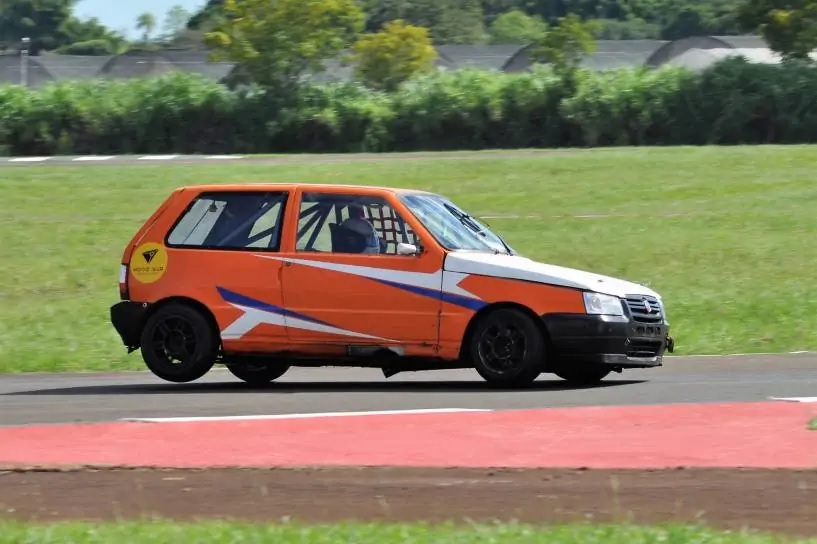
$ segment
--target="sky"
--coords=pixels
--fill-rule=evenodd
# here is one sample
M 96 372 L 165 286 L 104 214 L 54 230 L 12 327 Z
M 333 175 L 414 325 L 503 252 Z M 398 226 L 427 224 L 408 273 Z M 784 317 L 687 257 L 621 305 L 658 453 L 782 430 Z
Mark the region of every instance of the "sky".
M 76 16 L 81 19 L 96 17 L 106 26 L 117 31 L 123 31 L 128 37 L 135 37 L 139 35 L 135 27 L 135 23 L 138 16 L 147 11 L 151 12 L 155 15 L 157 22 L 157 31 L 161 31 L 166 12 L 174 5 L 180 5 L 189 11 L 194 12 L 205 5 L 206 0 L 132 0 L 128 1 L 118 0 L 79 0 L 75 9 Z

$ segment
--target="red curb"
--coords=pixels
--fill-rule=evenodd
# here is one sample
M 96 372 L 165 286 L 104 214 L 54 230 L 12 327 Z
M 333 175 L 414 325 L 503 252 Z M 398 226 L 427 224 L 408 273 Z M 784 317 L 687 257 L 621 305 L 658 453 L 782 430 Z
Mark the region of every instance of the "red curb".
M 110 423 L 0 428 L 0 465 L 107 465 L 148 467 L 201 468 L 217 466 L 263 467 L 338 466 L 366 466 L 616 468 L 730 467 L 759 468 L 817 468 L 817 431 L 806 430 L 809 419 L 817 414 L 817 405 L 763 402 L 759 403 L 594 407 L 430 414 L 356 416 L 306 419 L 176 423 Z

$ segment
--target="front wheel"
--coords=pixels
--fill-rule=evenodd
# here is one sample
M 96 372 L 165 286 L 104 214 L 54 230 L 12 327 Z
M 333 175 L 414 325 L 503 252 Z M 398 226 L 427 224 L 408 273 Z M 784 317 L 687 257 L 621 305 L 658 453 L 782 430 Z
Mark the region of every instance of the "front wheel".
M 519 309 L 503 308 L 491 312 L 481 318 L 474 329 L 469 342 L 470 354 L 477 372 L 491 385 L 503 387 L 520 387 L 530 385 L 541 373 L 544 366 L 546 351 L 545 339 L 533 319 Z
M 610 374 L 611 370 L 599 365 L 583 365 L 567 366 L 567 365 L 553 372 L 557 376 L 574 385 L 587 386 L 597 384 L 603 380 L 606 376 Z
M 261 386 L 273 381 L 284 375 L 291 368 L 287 365 L 243 362 L 241 363 L 227 363 L 226 365 L 229 372 L 237 378 L 253 386 Z
M 184 304 L 171 303 L 157 309 L 148 319 L 141 334 L 140 347 L 142 355 L 147 367 L 158 377 L 169 382 L 182 383 L 194 381 L 205 375 L 214 365 L 217 357 L 218 345 L 216 334 L 207 318 L 199 310 Z

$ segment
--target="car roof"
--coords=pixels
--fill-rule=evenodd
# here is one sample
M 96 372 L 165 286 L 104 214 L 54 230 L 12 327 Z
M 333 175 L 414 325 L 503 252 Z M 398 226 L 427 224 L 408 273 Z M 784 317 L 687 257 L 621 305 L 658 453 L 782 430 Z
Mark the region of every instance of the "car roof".
M 199 184 L 180 186 L 179 190 L 188 190 L 196 192 L 221 191 L 237 191 L 251 189 L 256 190 L 266 188 L 278 188 L 285 187 L 295 189 L 299 188 L 314 191 L 328 190 L 333 191 L 348 189 L 353 190 L 363 190 L 367 192 L 387 192 L 399 194 L 424 194 L 432 196 L 440 196 L 435 193 L 418 189 L 402 188 L 386 186 L 333 183 L 291 182 L 231 182 L 233 183 L 210 184 Z

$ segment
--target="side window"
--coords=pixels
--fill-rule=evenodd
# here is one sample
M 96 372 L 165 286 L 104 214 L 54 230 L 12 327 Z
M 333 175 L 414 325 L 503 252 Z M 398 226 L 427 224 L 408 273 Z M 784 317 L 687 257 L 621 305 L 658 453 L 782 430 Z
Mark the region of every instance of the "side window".
M 295 251 L 304 252 L 354 253 L 397 255 L 397 244 L 402 242 L 418 245 L 417 236 L 411 228 L 385 199 L 375 196 L 310 192 L 302 194 Z
M 172 229 L 167 238 L 167 245 L 171 247 L 193 247 L 205 249 L 248 250 L 278 251 L 280 243 L 282 220 L 287 194 L 282 192 L 245 191 L 247 192 L 218 192 L 204 193 L 195 199 Z

